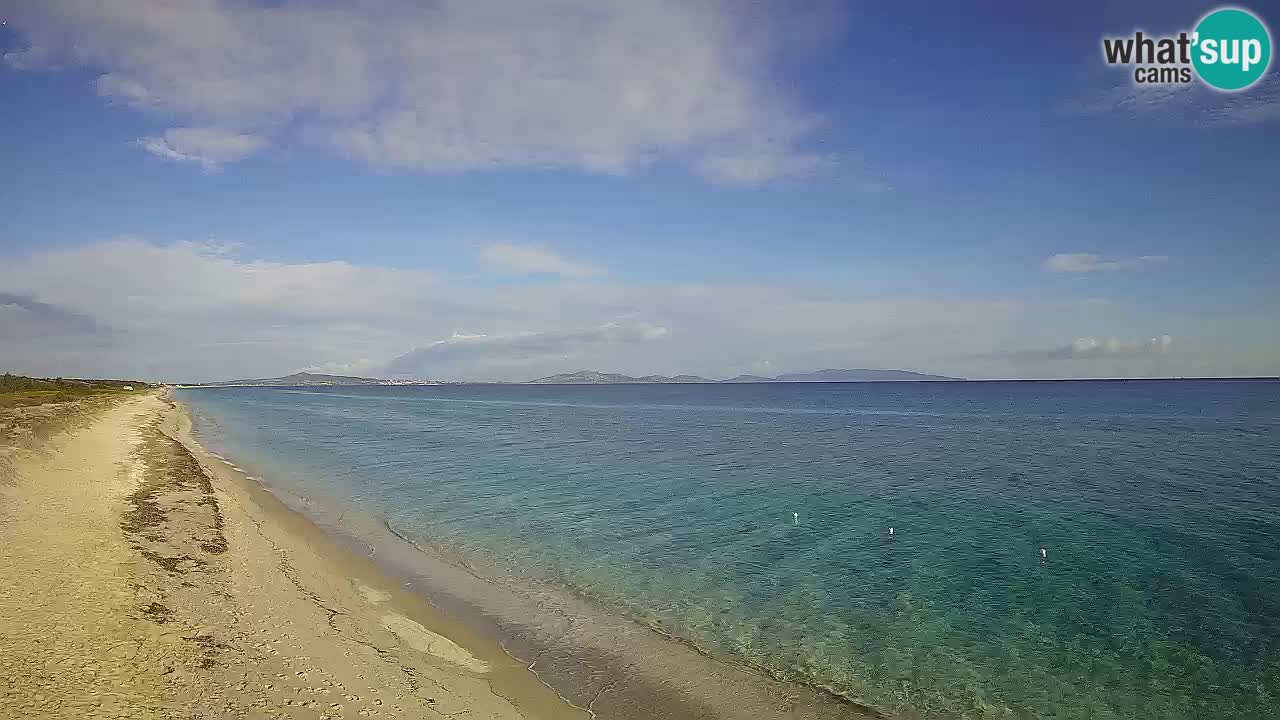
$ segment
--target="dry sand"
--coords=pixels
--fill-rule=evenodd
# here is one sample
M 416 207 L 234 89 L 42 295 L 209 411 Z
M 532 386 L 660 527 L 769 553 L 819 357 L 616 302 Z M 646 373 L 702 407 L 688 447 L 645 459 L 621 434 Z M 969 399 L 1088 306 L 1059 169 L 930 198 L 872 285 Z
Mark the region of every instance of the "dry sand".
M 340 546 L 255 484 L 209 456 L 190 440 L 187 417 L 169 401 L 150 393 L 78 414 L 63 434 L 21 451 L 8 448 L 0 497 L 0 718 L 499 718 L 580 718 L 588 714 L 567 704 L 494 643 L 439 612 L 350 548 Z

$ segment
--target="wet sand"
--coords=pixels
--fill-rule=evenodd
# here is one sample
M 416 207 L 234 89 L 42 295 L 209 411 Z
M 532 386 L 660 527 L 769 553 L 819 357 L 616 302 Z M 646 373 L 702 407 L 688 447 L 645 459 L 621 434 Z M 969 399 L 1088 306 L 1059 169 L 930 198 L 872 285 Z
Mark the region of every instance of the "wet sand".
M 8 454 L 9 471 L 0 483 L 0 661 L 0 718 L 345 718 L 360 717 L 573 718 L 589 716 L 563 701 L 497 644 L 444 615 L 353 550 L 332 540 L 306 520 L 190 443 L 185 413 L 153 393 L 96 410 L 96 416 L 30 449 Z

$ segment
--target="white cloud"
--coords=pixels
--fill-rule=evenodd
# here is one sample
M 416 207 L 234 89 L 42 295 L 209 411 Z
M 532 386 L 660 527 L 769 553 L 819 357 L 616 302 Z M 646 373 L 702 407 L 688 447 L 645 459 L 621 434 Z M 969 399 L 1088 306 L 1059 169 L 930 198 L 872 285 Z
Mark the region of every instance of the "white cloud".
M 1164 111 L 1172 112 L 1184 109 L 1190 103 L 1196 89 L 1191 85 L 1173 84 L 1140 84 L 1129 82 L 1122 82 L 1088 96 L 1067 102 L 1067 109 L 1086 115 L 1100 115 L 1112 113 L 1141 116 Z
M 1048 359 L 1094 359 L 1140 355 L 1161 354 L 1169 352 L 1175 346 L 1175 338 L 1166 334 L 1139 341 L 1125 341 L 1114 338 L 1103 338 L 1087 337 L 1077 338 L 1070 345 L 1039 351 L 1033 351 L 1032 354 Z
M 355 376 L 362 376 L 375 373 L 382 368 L 383 363 L 367 358 L 360 358 L 355 360 L 346 362 L 327 362 L 320 364 L 301 367 L 299 371 L 320 374 Z
M 1166 262 L 1170 258 L 1160 255 L 1147 255 L 1130 258 L 1114 258 L 1088 253 L 1059 253 L 1045 259 L 1042 266 L 1045 271 L 1075 273 L 1130 269 L 1141 266 Z
M 143 149 L 159 157 L 180 162 L 193 162 L 201 164 L 206 170 L 214 171 L 224 163 L 233 162 L 243 159 L 264 149 L 269 143 L 266 139 L 252 134 L 226 132 L 215 128 L 174 128 L 166 131 L 163 137 L 147 136 L 137 142 Z
M 549 0 L 513 4 L 499 0 L 448 0 L 422 5 L 379 1 L 356 4 L 285 2 L 269 6 L 229 0 L 138 0 L 124 4 L 59 0 L 29 3 L 0 1 L 30 46 L 5 55 L 11 67 L 26 69 L 78 63 L 101 71 L 97 91 L 110 100 L 142 111 L 183 118 L 213 134 L 203 143 L 171 137 L 143 139 L 144 148 L 170 158 L 229 163 L 293 133 L 378 167 L 433 172 L 467 171 L 497 167 L 564 168 L 621 175 L 661 160 L 683 163 L 716 182 L 753 183 L 814 172 L 825 160 L 803 146 L 822 119 L 798 109 L 768 77 L 768 64 L 779 41 L 766 9 L 728 2 Z
M 116 327 L 137 327 L 161 317 L 171 322 L 200 322 L 212 319 L 256 316 L 277 321 L 324 322 L 341 317 L 369 317 L 399 306 L 409 310 L 437 280 L 433 273 L 352 264 L 344 261 L 286 263 L 238 258 L 235 246 L 188 242 L 160 245 L 134 239 L 122 239 L 64 250 L 50 251 L 0 265 L 0 286 L 93 316 L 112 317 Z
M 565 277 L 582 278 L 598 275 L 601 271 L 590 264 L 569 260 L 544 247 L 532 245 L 504 244 L 493 244 L 483 249 L 480 254 L 480 260 L 487 265 L 499 270 L 517 273 L 543 273 L 560 275 Z
M 808 176 L 828 166 L 829 160 L 817 154 L 779 154 L 765 151 L 709 156 L 700 161 L 698 168 L 703 176 L 721 183 L 739 185 L 752 185 L 778 178 Z
M 1280 120 L 1280 77 L 1273 73 L 1248 90 L 1234 93 L 1219 92 L 1196 80 L 1188 84 L 1141 84 L 1132 82 L 1131 75 L 1126 73 L 1120 82 L 1087 91 L 1063 104 L 1063 109 L 1070 113 L 1089 116 L 1120 116 L 1142 121 L 1163 120 L 1179 124 L 1212 127 L 1258 125 Z M 1090 71 L 1089 76 L 1096 80 L 1098 76 Z
M 1223 97 L 1218 104 L 1205 110 L 1205 124 L 1215 126 L 1233 126 L 1258 125 L 1280 120 L 1280 74 L 1273 69 L 1268 78 L 1261 81 L 1259 85 L 1239 93 L 1218 93 Z
M 643 322 L 630 321 L 625 323 L 610 322 L 594 328 L 561 332 L 527 332 L 508 335 L 495 335 L 455 333 L 449 337 L 410 351 L 394 359 L 385 367 L 384 372 L 392 376 L 424 377 L 455 368 L 460 364 L 468 365 L 473 371 L 482 368 L 524 366 L 537 361 L 568 359 L 585 347 L 600 345 L 627 345 L 664 339 L 670 334 L 667 328 Z

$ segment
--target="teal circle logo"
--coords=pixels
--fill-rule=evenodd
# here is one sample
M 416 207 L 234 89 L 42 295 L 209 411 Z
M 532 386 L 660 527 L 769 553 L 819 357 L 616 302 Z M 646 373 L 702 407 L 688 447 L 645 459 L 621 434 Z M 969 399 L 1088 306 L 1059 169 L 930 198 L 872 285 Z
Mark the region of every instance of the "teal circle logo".
M 1265 25 L 1250 12 L 1236 8 L 1222 8 L 1209 13 L 1199 22 L 1194 31 L 1192 61 L 1199 76 L 1208 85 L 1223 91 L 1243 90 L 1257 82 L 1267 70 L 1271 57 L 1271 38 Z

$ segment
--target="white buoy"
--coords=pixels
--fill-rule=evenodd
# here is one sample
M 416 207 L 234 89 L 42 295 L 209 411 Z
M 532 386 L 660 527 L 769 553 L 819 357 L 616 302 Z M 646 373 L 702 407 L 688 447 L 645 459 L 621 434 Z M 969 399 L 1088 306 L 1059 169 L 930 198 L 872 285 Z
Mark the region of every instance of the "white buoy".
M 793 525 L 798 525 L 798 512 L 793 512 Z

